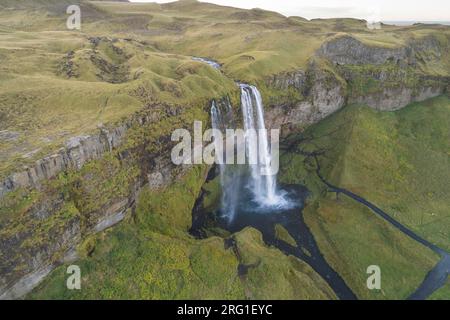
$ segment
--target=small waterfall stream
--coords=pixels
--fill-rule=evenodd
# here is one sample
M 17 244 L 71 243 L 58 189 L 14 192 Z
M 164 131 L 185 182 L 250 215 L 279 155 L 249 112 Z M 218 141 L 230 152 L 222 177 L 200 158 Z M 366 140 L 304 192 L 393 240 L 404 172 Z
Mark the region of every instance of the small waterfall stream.
M 223 160 L 222 163 L 218 163 L 220 175 L 220 183 L 222 191 L 221 201 L 220 205 L 223 216 L 230 222 L 234 219 L 239 195 L 239 187 L 241 184 L 241 170 L 239 166 L 227 165 Z M 213 100 L 211 110 L 212 128 L 224 132 L 232 121 L 232 111 L 231 104 L 227 100 L 225 115 L 216 104 Z M 214 141 L 217 143 L 222 143 L 219 141 Z

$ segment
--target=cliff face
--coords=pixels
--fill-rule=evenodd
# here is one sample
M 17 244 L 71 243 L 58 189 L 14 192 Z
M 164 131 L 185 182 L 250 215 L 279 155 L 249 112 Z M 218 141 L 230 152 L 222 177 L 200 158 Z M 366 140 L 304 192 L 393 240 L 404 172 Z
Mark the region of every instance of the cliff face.
M 275 128 L 279 128 L 284 125 L 309 125 L 317 122 L 338 110 L 345 105 L 346 99 L 346 83 L 329 70 L 324 69 L 312 62 L 306 72 L 301 71 L 277 75 L 267 81 L 268 86 L 274 87 L 278 90 L 286 90 L 293 89 L 299 92 L 304 99 L 291 105 L 272 105 L 266 112 L 266 119 L 268 126 Z
M 326 58 L 336 64 L 346 65 L 347 64 L 353 65 L 366 64 L 372 64 L 377 65 L 382 64 L 389 60 L 395 63 L 409 64 L 414 62 L 414 54 L 411 47 L 392 48 L 372 47 L 364 44 L 351 36 L 343 36 L 324 43 L 317 52 L 318 55 Z
M 166 112 L 161 116 L 156 116 L 152 108 L 148 108 L 113 128 L 102 128 L 95 134 L 70 139 L 64 148 L 53 155 L 37 161 L 35 165 L 13 175 L 3 184 L 7 186 L 0 198 L 2 214 L 0 221 L 0 299 L 12 299 L 21 297 L 32 289 L 57 266 L 64 262 L 73 261 L 83 250 L 83 244 L 91 235 L 102 231 L 114 225 L 132 214 L 136 199 L 142 186 L 148 185 L 151 190 L 157 190 L 166 186 L 185 173 L 188 167 L 175 167 L 170 160 L 171 142 L 169 125 L 156 136 L 152 136 L 157 125 L 174 116 L 173 108 L 166 106 L 159 106 Z M 176 116 L 183 118 L 182 113 L 177 111 Z
M 364 96 L 355 97 L 350 100 L 353 103 L 365 104 L 375 109 L 383 111 L 392 111 L 400 109 L 413 102 L 419 102 L 443 94 L 445 91 L 445 85 L 434 84 L 419 88 L 410 88 L 406 87 L 390 88 L 384 88 L 381 92 L 368 94 Z
M 385 48 L 368 45 L 350 36 L 343 36 L 324 43 L 316 53 L 316 57 L 312 59 L 307 69 L 284 73 L 275 75 L 266 79 L 265 84 L 269 87 L 279 90 L 294 90 L 301 94 L 302 100 L 291 103 L 272 104 L 267 114 L 272 127 L 280 127 L 284 125 L 308 125 L 318 122 L 336 111 L 346 104 L 365 104 L 375 109 L 385 111 L 392 111 L 400 109 L 413 102 L 418 102 L 446 93 L 450 78 L 448 70 L 439 75 L 429 70 L 431 65 L 439 65 L 441 70 L 445 70 L 444 57 L 449 48 L 438 41 L 435 37 L 429 36 L 420 40 L 410 41 L 407 45 L 397 48 Z
M 450 76 L 429 75 L 423 71 L 423 64 L 439 63 L 448 48 L 442 46 L 436 38 L 430 37 L 410 42 L 407 46 L 398 48 L 386 48 L 370 46 L 350 36 L 344 36 L 324 43 L 316 53 L 317 57 L 325 59 L 325 63 L 312 61 L 305 71 L 301 70 L 274 75 L 266 80 L 267 86 L 282 90 L 292 88 L 300 93 L 305 99 L 293 105 L 287 111 L 284 105 L 274 107 L 268 115 L 268 121 L 277 126 L 284 124 L 311 124 L 321 120 L 342 107 L 346 102 L 365 104 L 375 109 L 389 111 L 399 109 L 415 101 L 421 101 L 444 93 L 449 83 Z M 60 172 L 71 169 L 79 170 L 85 162 L 96 159 L 120 145 L 121 141 L 127 130 L 132 124 L 128 122 L 113 128 L 101 128 L 97 134 L 75 137 L 66 142 L 66 146 L 54 154 L 39 160 L 32 166 L 23 171 L 12 174 L 0 184 L 0 197 L 17 188 L 38 187 L 41 181 L 53 178 Z M 134 120 L 143 123 L 151 119 L 134 119 Z
M 97 134 L 74 137 L 67 141 L 66 146 L 54 154 L 39 160 L 32 166 L 27 168 L 23 171 L 15 173 L 6 179 L 0 186 L 0 198 L 9 192 L 19 188 L 38 187 L 43 180 L 54 178 L 59 173 L 65 170 L 74 169 L 79 170 L 87 161 L 100 158 L 106 152 L 110 151 L 119 145 L 129 125 L 128 123 L 112 129 L 101 129 Z

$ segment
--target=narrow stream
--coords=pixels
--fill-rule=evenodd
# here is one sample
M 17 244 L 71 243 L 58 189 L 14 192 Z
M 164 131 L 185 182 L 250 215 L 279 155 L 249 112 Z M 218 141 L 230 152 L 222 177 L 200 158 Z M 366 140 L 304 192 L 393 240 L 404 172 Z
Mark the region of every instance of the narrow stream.
M 260 231 L 266 244 L 277 248 L 287 255 L 293 255 L 306 263 L 326 281 L 339 299 L 344 300 L 356 300 L 356 296 L 337 272 L 335 272 L 322 255 L 313 235 L 304 220 L 302 210 L 306 199 L 308 195 L 308 191 L 304 186 L 296 185 L 281 185 L 289 199 L 296 199 L 295 206 L 285 209 L 257 209 L 252 200 L 252 194 L 244 186 L 237 191 L 241 196 L 239 201 L 236 205 L 236 210 L 234 218 L 231 222 L 225 217 L 220 214 L 220 210 L 213 212 L 202 212 L 201 205 L 197 205 L 193 213 L 193 225 L 191 231 L 192 234 L 198 237 L 204 234 L 202 229 L 207 225 L 207 221 L 215 221 L 215 227 L 219 227 L 232 233 L 238 232 L 247 227 L 252 227 Z M 275 234 L 275 226 L 278 224 L 282 225 L 296 242 L 296 247 L 277 238 Z
M 439 255 L 441 259 L 435 267 L 429 272 L 420 286 L 413 294 L 407 298 L 411 300 L 424 300 L 431 296 L 436 291 L 443 286 L 444 286 L 450 274 L 450 255 L 448 252 L 424 239 L 394 219 L 388 214 L 376 206 L 365 199 L 343 188 L 337 187 L 328 182 L 320 173 L 320 164 L 316 156 L 315 159 L 317 168 L 316 173 L 322 182 L 327 185 L 330 191 L 343 194 L 362 204 L 370 209 L 403 233 L 409 237 L 427 247 Z

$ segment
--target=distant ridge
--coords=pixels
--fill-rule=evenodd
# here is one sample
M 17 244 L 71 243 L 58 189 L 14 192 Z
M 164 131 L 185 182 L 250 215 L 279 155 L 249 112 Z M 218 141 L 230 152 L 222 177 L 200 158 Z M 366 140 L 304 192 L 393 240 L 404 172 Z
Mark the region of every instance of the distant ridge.
M 390 25 L 404 26 L 417 25 L 425 25 L 423 24 L 430 25 L 450 25 L 450 21 L 382 21 L 382 23 Z

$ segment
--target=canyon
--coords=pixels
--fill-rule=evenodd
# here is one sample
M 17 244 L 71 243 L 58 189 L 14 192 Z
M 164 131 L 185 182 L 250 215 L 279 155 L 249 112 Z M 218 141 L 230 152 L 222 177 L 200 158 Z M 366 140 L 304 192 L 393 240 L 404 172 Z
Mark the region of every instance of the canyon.
M 63 146 L 38 159 L 32 159 L 22 166 L 3 172 L 0 193 L 4 215 L 0 221 L 0 299 L 22 298 L 41 283 L 58 266 L 89 257 L 95 246 L 89 241 L 124 220 L 123 225 L 137 219 L 136 211 L 142 192 L 163 193 L 196 169 L 189 165 L 177 166 L 171 162 L 170 156 L 174 143 L 170 138 L 172 130 L 178 127 L 191 128 L 192 121 L 198 119 L 210 127 L 211 101 L 223 110 L 229 110 L 238 123 L 242 121 L 240 96 L 244 95 L 234 81 L 242 81 L 240 70 L 232 71 L 237 61 L 219 68 L 219 59 L 213 56 L 209 60 L 185 53 L 188 66 L 180 67 L 176 71 L 191 76 L 198 70 L 224 82 L 223 89 L 195 101 L 196 109 L 184 108 L 178 100 L 175 104 L 170 100 L 185 92 L 170 81 L 159 83 L 163 93 L 171 95 L 170 99 L 153 101 L 152 83 L 135 90 L 143 102 L 143 107 L 114 122 L 103 124 L 82 134 L 67 138 Z M 366 42 L 350 34 L 332 36 L 315 48 L 306 64 L 293 70 L 281 71 L 244 80 L 258 88 L 264 102 L 264 121 L 267 129 L 281 129 L 283 142 L 292 133 L 305 131 L 309 127 L 316 125 L 350 105 L 363 105 L 377 111 L 396 112 L 415 102 L 422 102 L 448 93 L 450 76 L 447 68 L 449 40 L 433 34 L 405 41 L 402 45 L 393 48 Z M 207 168 L 197 175 L 192 202 L 187 204 L 192 209 L 211 168 Z M 333 297 L 328 286 L 314 274 L 310 277 L 320 284 L 317 297 Z M 192 217 L 185 217 L 173 223 L 186 233 L 192 226 Z M 130 42 L 123 37 L 112 40 L 99 38 L 95 46 Z M 117 55 L 120 63 L 124 63 L 123 53 L 117 50 L 112 54 Z M 316 245 L 309 248 L 319 257 L 323 258 Z M 436 65 L 445 72 L 435 72 Z M 249 231 L 245 231 L 252 237 L 258 237 Z M 68 59 L 79 54 L 76 50 Z M 136 40 L 136 46 L 144 46 Z

